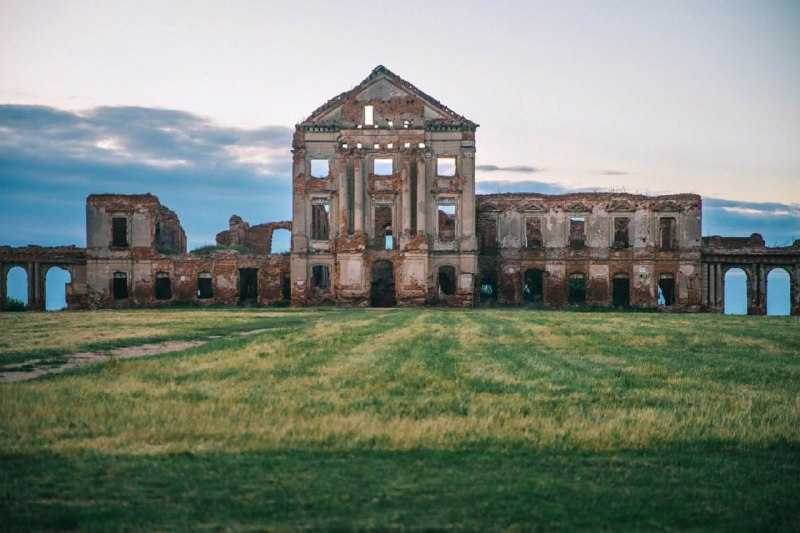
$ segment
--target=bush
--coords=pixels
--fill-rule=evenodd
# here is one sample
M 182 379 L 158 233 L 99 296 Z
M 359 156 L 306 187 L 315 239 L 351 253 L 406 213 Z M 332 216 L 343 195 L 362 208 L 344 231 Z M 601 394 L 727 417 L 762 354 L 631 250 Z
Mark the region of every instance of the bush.
M 11 297 L 7 297 L 6 306 L 6 311 L 23 311 L 27 310 L 27 304 L 21 300 Z
M 220 245 L 206 245 L 190 251 L 191 254 L 209 256 L 219 251 L 225 251 L 230 250 L 235 251 L 241 254 L 252 254 L 251 250 L 245 246 L 239 245 L 228 246 Z

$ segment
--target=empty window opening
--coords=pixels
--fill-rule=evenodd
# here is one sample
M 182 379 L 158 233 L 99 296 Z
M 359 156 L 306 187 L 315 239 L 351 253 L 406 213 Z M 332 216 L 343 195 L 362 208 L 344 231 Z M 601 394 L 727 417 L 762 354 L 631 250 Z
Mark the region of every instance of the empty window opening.
M 373 148 L 377 150 L 380 149 L 380 144 L 378 143 L 374 143 Z
M 478 221 L 478 228 L 480 243 L 480 253 L 483 255 L 498 255 L 498 232 L 497 219 L 489 217 L 481 217 Z
M 200 273 L 198 276 L 198 286 L 197 297 L 200 299 L 209 299 L 213 297 L 212 277 L 210 273 Z
M 630 280 L 627 275 L 619 274 L 614 276 L 612 283 L 612 307 L 625 308 L 630 306 Z
M 746 272 L 740 268 L 733 268 L 728 270 L 725 274 L 723 282 L 724 290 L 724 314 L 737 315 L 745 315 L 748 313 L 747 290 L 748 278 Z
M 441 242 L 452 242 L 455 240 L 456 228 L 456 205 L 438 205 L 438 240 Z
M 47 270 L 45 282 L 45 310 L 61 310 L 67 308 L 67 286 L 71 281 L 71 276 L 68 270 L 58 267 L 52 267 Z
M 329 240 L 329 204 L 312 204 L 312 240 Z
M 675 239 L 675 218 L 659 218 L 659 225 L 660 247 L 663 250 L 672 250 L 675 246 L 674 237 Z
M 767 315 L 790 315 L 790 277 L 787 271 L 782 268 L 775 268 L 768 273 L 767 278 Z
M 112 220 L 112 247 L 124 248 L 129 247 L 127 229 L 127 218 L 123 217 L 114 217 Z
M 568 303 L 571 305 L 585 305 L 586 301 L 586 280 L 584 274 L 574 274 L 570 276 L 568 284 Z
M 115 300 L 127 299 L 129 295 L 127 278 L 127 274 L 123 272 L 115 272 L 113 275 L 113 296 Z
M 370 305 L 374 307 L 393 307 L 397 305 L 393 267 L 390 261 L 381 260 L 373 263 L 372 270 L 372 278 L 370 292 Z
M 392 249 L 393 242 L 391 237 L 392 231 L 392 210 L 391 206 L 378 205 L 374 209 L 373 214 L 374 222 L 373 231 L 374 233 L 373 248 L 378 249 Z
M 668 306 L 674 305 L 675 301 L 675 280 L 673 275 L 669 273 L 660 274 L 658 285 L 659 305 Z
M 393 149 L 393 143 L 388 143 L 387 145 L 387 149 Z
M 403 123 L 403 127 L 407 129 L 409 127 L 410 123 L 410 121 L 408 120 L 404 120 Z
M 569 246 L 573 249 L 582 249 L 585 245 L 586 236 L 585 235 L 585 217 L 570 217 L 569 236 Z
M 283 300 L 290 301 L 291 299 L 291 277 L 289 272 L 281 272 L 281 291 Z
M 456 278 L 455 267 L 451 266 L 441 266 L 438 270 L 438 282 L 439 290 L 441 295 L 450 296 L 455 294 Z
M 156 277 L 155 295 L 157 300 L 168 300 L 172 297 L 171 290 L 171 283 L 170 278 L 168 273 L 164 272 L 157 272 Z
M 312 267 L 312 287 L 321 290 L 326 290 L 330 287 L 329 272 L 329 267 L 322 265 L 317 265 Z
M 364 125 L 370 125 L 370 126 L 374 124 L 374 106 L 370 105 L 366 105 L 364 108 Z
M 418 146 L 420 149 L 424 149 L 425 148 L 425 144 L 424 142 L 420 142 L 418 145 Z
M 257 303 L 258 297 L 258 269 L 252 268 L 239 269 L 239 302 L 250 305 Z
M 388 176 L 392 175 L 393 171 L 393 160 L 390 158 L 379 158 L 374 160 L 373 167 L 373 173 L 378 176 Z
M 525 271 L 523 281 L 523 296 L 526 301 L 532 304 L 539 305 L 543 303 L 544 290 L 543 277 L 543 271 L 539 269 L 533 268 Z
M 6 279 L 7 285 L 7 299 L 6 303 L 7 307 L 16 310 L 21 310 L 21 306 L 28 306 L 28 273 L 22 266 L 15 266 L 8 271 Z
M 630 218 L 614 218 L 614 231 L 613 248 L 629 248 L 629 230 Z
M 275 229 L 272 234 L 270 253 L 275 254 L 284 254 L 290 252 L 291 246 L 291 230 L 280 228 L 282 229 Z
M 496 272 L 483 272 L 481 275 L 479 289 L 480 302 L 493 302 L 497 300 L 498 286 L 497 281 L 498 277 Z
M 437 176 L 444 177 L 454 177 L 456 172 L 456 159 L 453 157 L 437 157 Z
M 532 217 L 526 219 L 526 247 L 531 250 L 541 249 L 542 245 L 541 217 Z
M 393 128 L 393 121 L 388 119 L 387 120 L 387 124 L 388 128 Z M 390 147 L 391 149 L 391 146 Z
M 410 142 L 405 142 L 404 144 L 404 148 L 410 148 L 411 144 Z
M 315 178 L 326 178 L 329 176 L 330 168 L 328 159 L 312 159 L 310 163 L 311 171 L 311 176 Z

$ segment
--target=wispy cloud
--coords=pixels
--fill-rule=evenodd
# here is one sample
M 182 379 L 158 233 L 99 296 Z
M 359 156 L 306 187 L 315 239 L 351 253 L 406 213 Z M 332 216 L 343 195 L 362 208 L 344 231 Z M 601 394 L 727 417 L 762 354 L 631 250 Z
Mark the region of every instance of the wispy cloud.
M 535 167 L 523 165 L 511 166 L 501 166 L 489 164 L 476 166 L 476 171 L 485 172 L 501 172 L 524 173 L 529 174 L 539 172 L 543 169 Z
M 625 171 L 615 170 L 604 170 L 603 172 L 602 170 L 602 175 L 611 176 L 626 176 L 631 174 Z
M 781 246 L 790 244 L 796 239 L 800 239 L 800 205 L 788 204 L 775 202 L 765 203 L 736 201 L 714 198 L 703 198 L 703 235 L 747 236 L 753 233 L 760 233 L 764 238 L 768 246 Z
M 254 130 L 225 127 L 199 116 L 182 111 L 136 107 L 102 107 L 79 112 L 70 112 L 48 107 L 0 105 L 0 190 L 7 199 L 12 192 L 16 200 L 0 212 L 0 243 L 18 245 L 30 242 L 43 245 L 66 244 L 55 231 L 50 238 L 25 230 L 29 226 L 47 227 L 48 219 L 71 226 L 84 225 L 83 200 L 90 193 L 156 193 L 163 203 L 178 213 L 191 243 L 194 235 L 214 234 L 225 227 L 229 216 L 234 212 L 255 223 L 289 218 L 291 201 L 291 129 L 283 126 L 271 126 Z

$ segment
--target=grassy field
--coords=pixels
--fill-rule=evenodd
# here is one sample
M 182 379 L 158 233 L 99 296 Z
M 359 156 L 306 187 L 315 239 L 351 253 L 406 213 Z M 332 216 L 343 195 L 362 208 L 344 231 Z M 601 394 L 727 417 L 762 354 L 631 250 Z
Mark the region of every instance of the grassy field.
M 800 326 L 797 317 L 755 317 L 506 310 L 191 310 L 0 314 L 0 361 L 52 356 L 112 343 L 116 346 L 268 328 L 254 336 L 222 338 L 183 352 L 83 368 L 61 375 L 0 387 L 0 527 L 7 529 L 385 528 L 548 529 L 763 529 L 796 531 L 800 520 Z

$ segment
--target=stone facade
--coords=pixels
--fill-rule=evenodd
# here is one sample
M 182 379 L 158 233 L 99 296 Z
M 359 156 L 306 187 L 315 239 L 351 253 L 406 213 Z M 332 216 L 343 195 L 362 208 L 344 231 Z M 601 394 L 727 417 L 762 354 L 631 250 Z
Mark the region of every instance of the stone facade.
M 767 248 L 758 234 L 749 238 L 701 237 L 702 205 L 700 196 L 685 194 L 652 197 L 632 194 L 586 193 L 560 195 L 528 194 L 475 195 L 475 124 L 380 65 L 360 84 L 325 103 L 296 127 L 292 149 L 293 220 L 250 225 L 235 214 L 217 238 L 217 247 L 186 254 L 186 237 L 176 214 L 165 207 L 152 195 L 90 195 L 86 203 L 87 247 L 0 247 L 0 305 L 6 306 L 8 270 L 20 265 L 29 277 L 28 302 L 31 309 L 44 309 L 47 270 L 58 265 L 71 273 L 66 295 L 69 308 L 121 308 L 187 304 L 265 305 L 414 306 L 424 305 L 467 306 L 498 304 L 558 307 L 577 305 L 719 312 L 723 311 L 725 271 L 741 267 L 748 276 L 748 313 L 766 314 L 766 277 L 775 267 L 787 270 L 791 281 L 791 314 L 800 315 L 800 239 L 788 248 Z M 273 235 L 278 229 L 291 231 L 291 254 L 271 254 Z

